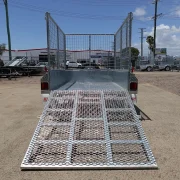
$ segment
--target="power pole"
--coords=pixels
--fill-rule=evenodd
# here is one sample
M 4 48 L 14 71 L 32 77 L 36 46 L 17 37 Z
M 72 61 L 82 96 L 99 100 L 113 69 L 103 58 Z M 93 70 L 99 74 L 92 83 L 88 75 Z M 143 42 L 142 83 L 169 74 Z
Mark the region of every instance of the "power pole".
M 11 47 L 11 37 L 10 33 L 9 20 L 8 5 L 8 1 L 7 0 L 3 0 L 4 2 L 6 14 L 6 24 L 7 28 L 8 42 L 9 56 L 9 60 L 11 61 L 12 60 Z
M 141 57 L 143 57 L 143 40 L 145 37 L 144 38 L 144 33 L 145 31 L 143 30 L 147 28 L 138 28 L 142 31 L 140 32 L 141 34 L 141 38 L 140 36 L 141 40 Z
M 158 1 L 160 0 L 154 0 L 153 4 L 155 4 L 155 14 L 153 18 L 151 19 L 154 19 L 154 49 L 153 50 L 154 58 L 155 60 L 155 56 L 156 44 L 156 30 L 157 18 L 163 14 L 161 13 L 157 15 L 157 9 Z

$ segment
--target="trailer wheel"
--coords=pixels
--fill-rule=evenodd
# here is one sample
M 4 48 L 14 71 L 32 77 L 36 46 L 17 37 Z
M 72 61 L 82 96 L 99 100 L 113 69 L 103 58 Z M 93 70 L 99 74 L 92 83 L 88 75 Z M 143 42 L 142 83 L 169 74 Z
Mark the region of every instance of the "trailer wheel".
M 170 67 L 168 65 L 165 69 L 166 71 L 170 71 Z
M 147 67 L 147 71 L 149 72 L 153 69 L 151 67 Z

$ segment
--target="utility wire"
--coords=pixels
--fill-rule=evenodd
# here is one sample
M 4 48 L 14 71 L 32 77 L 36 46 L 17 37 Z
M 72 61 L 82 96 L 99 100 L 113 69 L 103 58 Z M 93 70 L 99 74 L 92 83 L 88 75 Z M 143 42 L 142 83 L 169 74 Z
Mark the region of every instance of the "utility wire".
M 90 19 L 95 19 L 100 20 L 98 19 L 105 20 L 123 20 L 127 17 L 123 16 L 112 16 L 98 15 L 82 14 L 78 13 L 74 13 L 62 11 L 53 9 L 49 9 L 42 7 L 40 7 L 33 5 L 25 3 L 22 3 L 16 2 L 12 0 L 10 2 L 10 4 L 11 6 L 17 8 L 21 8 L 26 9 L 32 11 L 39 12 L 43 12 L 43 13 L 47 11 L 51 12 L 51 14 L 57 15 L 59 16 L 75 18 Z M 138 19 L 133 19 L 136 20 L 138 21 Z
M 34 5 L 33 5 L 26 3 L 22 3 L 18 1 L 13 0 L 9 0 L 9 4 L 13 7 L 17 8 L 21 8 L 26 9 L 31 11 L 40 12 L 44 12 L 48 11 L 52 14 L 59 16 L 74 18 L 86 19 L 109 20 L 121 20 L 125 19 L 125 16 L 113 16 L 97 15 L 83 14 L 79 13 L 75 13 L 69 12 L 58 10 L 52 9 L 41 7 Z M 140 24 L 144 24 L 149 25 L 147 21 L 145 22 L 141 20 L 137 19 L 139 18 L 134 17 L 134 21 L 135 21 Z M 176 11 L 171 11 L 165 14 L 166 16 L 169 13 L 174 12 Z M 149 20 L 149 22 L 153 22 L 151 21 Z M 177 18 L 179 17 L 174 17 Z
M 69 3 L 81 5 L 86 6 L 86 5 L 97 6 L 133 6 L 139 4 L 137 3 L 142 3 L 142 0 L 136 0 L 132 1 L 134 0 L 129 1 L 125 0 L 127 1 L 104 1 L 106 0 L 102 1 L 103 0 L 97 1 L 99 0 L 94 1 L 90 0 L 92 1 L 88 1 L 74 0 L 76 1 L 72 0 L 67 0 L 62 2 L 61 0 L 61 3 L 66 3 L 70 4 Z M 58 2 L 58 0 L 57 0 L 53 2 Z
M 127 18 L 124 16 L 113 16 L 97 15 L 83 14 L 79 13 L 75 13 L 63 11 L 53 9 L 49 9 L 41 7 L 40 7 L 33 5 L 22 3 L 13 3 L 11 0 L 10 2 L 11 6 L 19 8 L 22 8 L 34 11 L 41 12 L 49 11 L 50 12 L 53 14 L 61 15 L 62 16 L 73 17 L 82 18 L 97 19 L 97 18 L 102 19 L 104 18 L 105 19 L 118 20 Z

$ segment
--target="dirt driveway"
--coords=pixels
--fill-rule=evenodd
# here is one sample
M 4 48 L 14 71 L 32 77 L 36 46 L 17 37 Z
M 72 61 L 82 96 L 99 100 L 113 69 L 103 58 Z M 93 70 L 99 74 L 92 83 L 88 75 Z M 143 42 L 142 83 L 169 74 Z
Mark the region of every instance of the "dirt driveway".
M 180 96 L 177 95 L 179 91 L 179 85 L 173 88 L 173 90 L 166 88 L 158 88 L 155 82 L 150 82 L 156 77 L 155 79 L 161 78 L 162 74 L 139 72 L 137 76 L 138 76 L 140 84 L 139 86 L 138 105 L 141 110 L 149 116 L 151 120 L 147 120 L 142 122 L 145 133 L 150 144 L 150 146 L 158 164 L 159 168 L 158 170 L 99 170 L 90 171 L 86 170 L 82 171 L 32 171 L 20 171 L 20 165 L 38 122 L 38 117 L 41 113 L 43 108 L 40 93 L 40 85 L 39 83 L 40 77 L 23 78 L 11 81 L 5 80 L 0 80 L 0 159 L 0 180 L 69 180 L 91 180 L 95 179 L 102 180 L 141 180 L 154 180 L 158 179 L 167 180 L 179 180 L 180 178 L 180 128 Z M 163 77 L 167 80 L 167 87 L 172 87 L 171 82 L 167 79 L 171 76 L 172 79 L 177 79 L 177 83 L 180 83 L 180 73 L 167 73 L 161 72 L 164 73 Z M 146 76 L 148 81 L 144 80 Z

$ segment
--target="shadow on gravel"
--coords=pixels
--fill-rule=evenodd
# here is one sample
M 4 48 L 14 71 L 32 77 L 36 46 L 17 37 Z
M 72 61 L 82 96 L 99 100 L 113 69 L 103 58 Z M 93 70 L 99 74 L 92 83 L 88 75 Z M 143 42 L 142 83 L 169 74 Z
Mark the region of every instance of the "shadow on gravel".
M 135 105 L 135 108 L 138 115 L 141 115 L 141 119 L 139 120 L 143 121 L 150 120 L 152 121 L 150 117 L 144 113 L 141 109 L 138 109 L 140 108 Z

